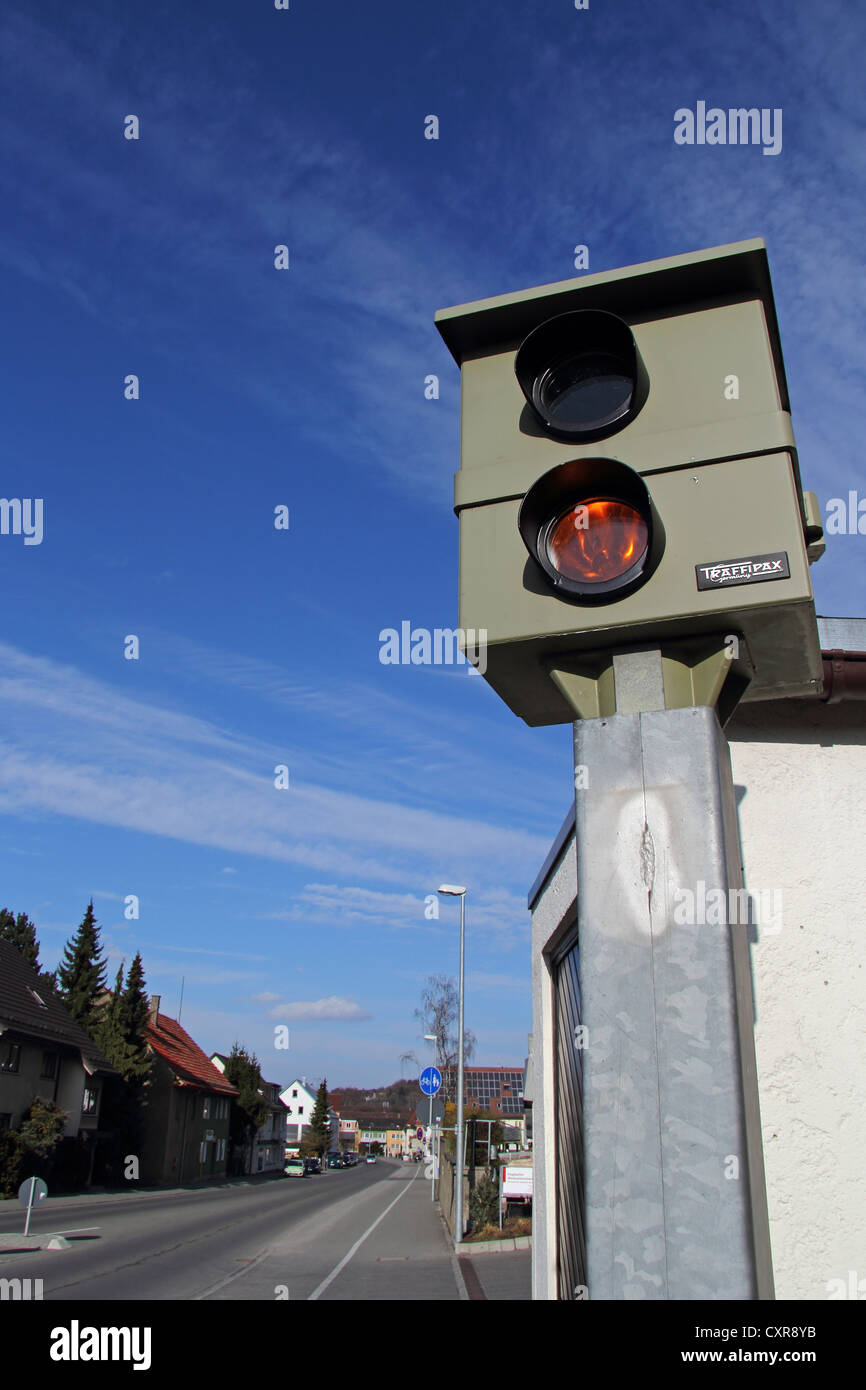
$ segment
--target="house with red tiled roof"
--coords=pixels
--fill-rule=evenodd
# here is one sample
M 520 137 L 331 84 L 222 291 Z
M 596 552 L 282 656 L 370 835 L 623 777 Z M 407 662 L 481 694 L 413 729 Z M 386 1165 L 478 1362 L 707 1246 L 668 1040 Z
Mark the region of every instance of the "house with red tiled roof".
M 154 1062 L 148 1093 L 146 1132 L 140 1175 L 145 1183 L 175 1185 L 226 1176 L 231 1101 L 239 1094 L 176 1020 L 159 1012 L 160 996 L 153 995 L 146 1037 Z

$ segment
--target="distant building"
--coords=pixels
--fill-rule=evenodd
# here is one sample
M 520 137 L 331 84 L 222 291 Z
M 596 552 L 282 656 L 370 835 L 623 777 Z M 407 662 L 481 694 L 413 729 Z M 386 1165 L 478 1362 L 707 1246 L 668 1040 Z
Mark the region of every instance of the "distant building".
M 257 1173 L 282 1169 L 285 1159 L 286 1137 L 288 1111 L 281 1099 L 279 1084 L 263 1080 L 259 1093 L 268 1109 L 268 1116 L 257 1131 L 252 1144 L 252 1152 L 245 1155 L 244 1162 L 248 1164 L 246 1172 Z M 229 1059 L 226 1054 L 212 1053 L 211 1062 L 224 1074 Z
M 287 1108 L 281 1099 L 279 1083 L 263 1082 L 262 1096 L 269 1109 L 269 1118 L 257 1132 L 254 1149 L 254 1171 L 260 1172 L 276 1169 L 282 1169 L 285 1158 L 288 1119 Z
M 388 1136 L 388 1132 L 383 1128 L 365 1128 L 360 1130 L 359 1135 L 359 1150 L 368 1153 L 375 1144 L 384 1150 L 386 1146 Z
M 225 1176 L 229 1130 L 230 1103 L 239 1094 L 177 1021 L 159 1013 L 160 995 L 153 995 L 145 1038 L 154 1060 L 152 1079 L 148 1086 L 147 1123 L 142 1161 L 142 1178 L 146 1183 L 177 1184 Z
M 315 1108 L 317 1088 L 308 1087 L 306 1076 L 295 1080 L 280 1093 L 280 1098 L 287 1112 L 285 1148 L 297 1150 L 303 1136 L 304 1131 L 309 1125 Z M 329 1117 L 331 1129 L 330 1149 L 335 1150 L 339 1147 L 339 1118 L 329 1106 Z
M 515 1120 L 524 1118 L 524 1067 L 464 1067 L 464 1103 L 466 1107 L 487 1110 Z
M 304 1127 L 309 1124 L 314 1110 L 316 1098 L 315 1090 L 308 1087 L 306 1076 L 294 1081 L 280 1093 L 280 1098 L 286 1108 L 287 1113 L 286 1134 L 286 1142 L 290 1145 L 297 1145 L 301 1140 Z
M 351 1119 L 345 1119 L 339 1115 L 339 1142 L 341 1150 L 352 1152 L 358 1152 L 359 1130 L 359 1124 L 357 1120 Z

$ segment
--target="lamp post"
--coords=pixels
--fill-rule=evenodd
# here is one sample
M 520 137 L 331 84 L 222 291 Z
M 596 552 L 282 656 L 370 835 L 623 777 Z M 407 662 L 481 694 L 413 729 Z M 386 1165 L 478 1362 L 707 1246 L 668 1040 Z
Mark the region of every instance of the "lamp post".
M 433 1151 L 432 1111 L 433 1097 L 432 1091 L 429 1096 L 428 1119 L 428 1147 L 429 1157 L 432 1161 Z M 435 1164 L 431 1164 L 431 1201 L 435 1201 Z M 438 1045 L 438 1035 L 424 1035 L 424 1040 Z M 437 1052 L 438 1048 L 434 1046 L 434 1066 L 437 1059 Z
M 463 1123 L 464 1101 L 464 954 L 465 932 L 465 907 L 466 887 L 451 885 L 441 885 L 438 890 L 439 894 L 459 897 L 461 905 L 458 1024 L 458 1081 L 456 1135 L 456 1194 L 455 1217 L 455 1243 L 462 1241 L 464 1232 L 463 1217 L 464 1128 Z

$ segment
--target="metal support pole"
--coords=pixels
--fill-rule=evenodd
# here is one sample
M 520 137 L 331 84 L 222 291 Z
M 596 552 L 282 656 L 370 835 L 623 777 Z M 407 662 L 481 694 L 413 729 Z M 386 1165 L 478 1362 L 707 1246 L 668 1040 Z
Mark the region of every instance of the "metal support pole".
M 460 930 L 459 993 L 458 1018 L 458 1084 L 456 1130 L 456 1175 L 455 1242 L 461 1242 L 464 1234 L 463 1201 L 464 1142 L 464 957 L 465 935 L 465 891 L 460 897 L 461 911 Z
M 432 1114 L 433 1096 L 431 1091 L 429 1096 L 428 1119 L 428 1152 L 432 1167 L 433 1151 L 433 1139 Z M 435 1201 L 435 1169 L 431 1174 L 431 1201 Z
M 582 720 L 575 724 L 575 764 L 587 770 L 583 789 L 576 796 L 577 896 L 582 1039 L 587 1287 L 590 1300 L 747 1300 L 774 1297 L 754 1051 L 746 909 L 729 750 L 713 708 L 702 706 Z

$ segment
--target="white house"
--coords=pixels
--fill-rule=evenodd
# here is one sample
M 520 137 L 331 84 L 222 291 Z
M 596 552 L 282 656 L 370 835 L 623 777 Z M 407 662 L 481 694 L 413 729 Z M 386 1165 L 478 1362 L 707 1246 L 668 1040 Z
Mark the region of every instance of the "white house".
M 280 1094 L 280 1098 L 287 1110 L 286 1147 L 296 1149 L 302 1139 L 304 1128 L 310 1124 L 316 1101 L 316 1088 L 308 1086 L 306 1076 L 293 1081 Z M 338 1148 L 339 1118 L 329 1107 L 329 1117 L 331 1125 L 331 1148 Z
M 295 1080 L 280 1093 L 280 1098 L 287 1110 L 286 1140 L 288 1145 L 297 1145 L 301 1140 L 304 1126 L 309 1125 L 315 1105 L 316 1091 L 307 1085 L 307 1078 L 303 1077 Z

